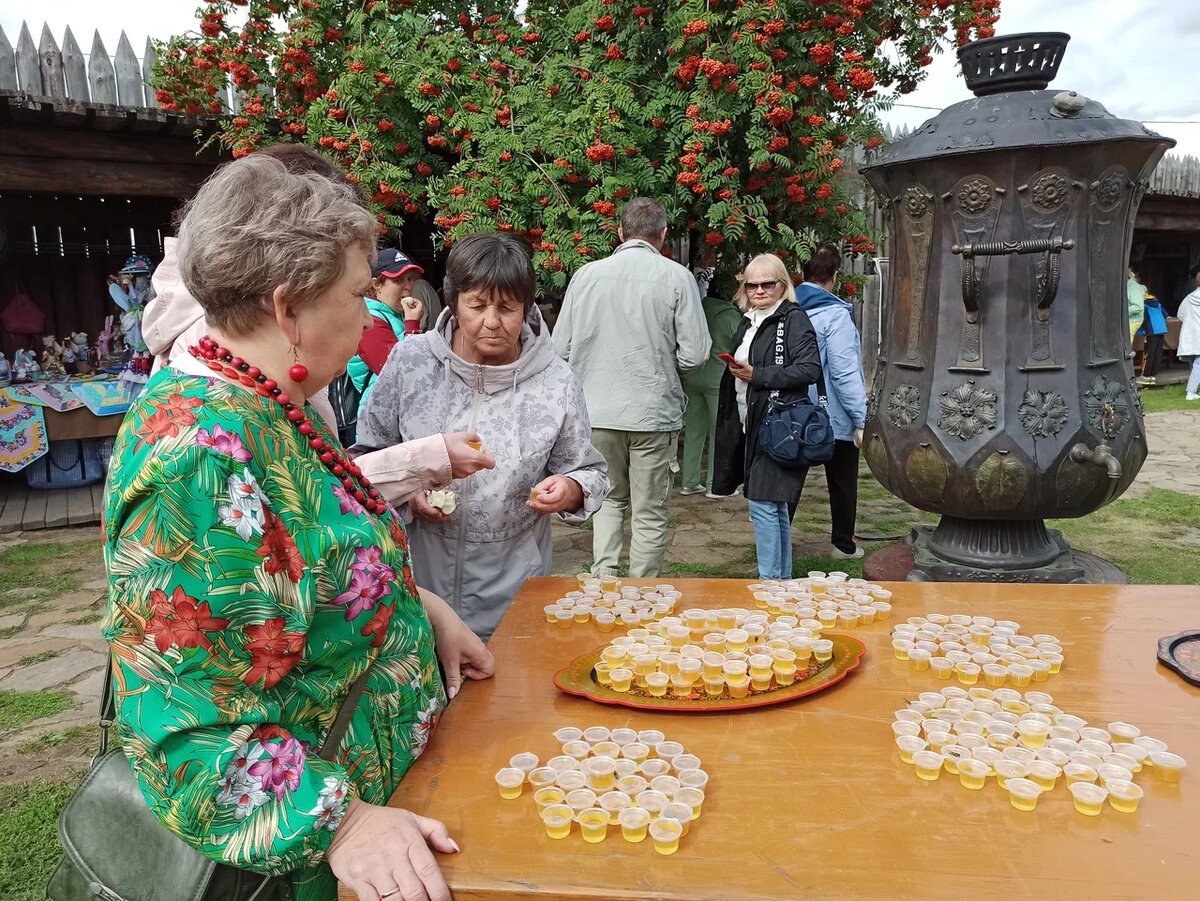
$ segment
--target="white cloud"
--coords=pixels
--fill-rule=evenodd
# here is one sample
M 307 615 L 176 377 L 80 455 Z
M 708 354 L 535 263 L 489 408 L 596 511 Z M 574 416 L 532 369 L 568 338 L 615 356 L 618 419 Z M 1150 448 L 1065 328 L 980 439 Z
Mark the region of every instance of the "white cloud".
M 1200 156 L 1200 107 L 1195 96 L 1195 81 L 1189 70 L 1200 28 L 1200 4 L 1175 0 L 1143 0 L 1127 11 L 1105 0 L 1058 0 L 1050 5 L 1041 0 L 1002 0 L 998 34 L 1060 30 L 1072 34 L 1052 89 L 1074 90 L 1101 103 L 1115 116 L 1143 121 L 1155 131 L 1177 140 L 1176 152 Z M 902 104 L 882 116 L 888 124 L 914 127 L 935 115 L 938 110 L 969 97 L 952 49 L 936 57 L 925 82 L 914 92 L 898 100 Z M 911 106 L 930 106 L 936 110 L 915 109 Z M 1175 124 L 1184 120 L 1195 124 Z

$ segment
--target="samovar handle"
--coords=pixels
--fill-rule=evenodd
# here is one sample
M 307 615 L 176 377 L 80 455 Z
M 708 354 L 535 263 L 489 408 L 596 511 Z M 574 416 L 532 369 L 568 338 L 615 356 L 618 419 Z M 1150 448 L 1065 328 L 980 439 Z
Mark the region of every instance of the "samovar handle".
M 973 323 L 978 320 L 979 300 L 978 293 L 980 280 L 974 259 L 979 256 L 1024 255 L 1039 253 L 1047 253 L 1047 275 L 1039 281 L 1038 317 L 1043 320 L 1049 318 L 1049 309 L 1056 297 L 1060 279 L 1060 253 L 1075 248 L 1074 240 L 1056 237 L 1045 239 L 1041 238 L 1012 242 L 983 242 L 976 244 L 956 244 L 951 247 L 951 252 L 962 257 L 962 292 L 967 321 Z

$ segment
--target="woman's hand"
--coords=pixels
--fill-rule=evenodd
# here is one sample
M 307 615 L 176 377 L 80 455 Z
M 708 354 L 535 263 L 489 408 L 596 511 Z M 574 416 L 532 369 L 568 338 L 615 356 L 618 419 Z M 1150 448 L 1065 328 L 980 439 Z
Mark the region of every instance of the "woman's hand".
M 435 523 L 444 523 L 450 521 L 452 515 L 443 513 L 430 504 L 425 492 L 419 491 L 408 500 L 409 507 L 415 519 Z
M 414 321 L 418 321 L 422 318 L 424 311 L 424 306 L 422 301 L 415 297 L 407 296 L 400 301 L 405 320 Z
M 453 699 L 459 691 L 464 676 L 475 681 L 493 677 L 495 668 L 493 655 L 442 597 L 427 589 L 418 587 L 420 596 L 434 630 L 436 651 L 445 673 L 449 698 Z
M 361 901 L 378 901 L 384 894 L 398 901 L 451 901 L 452 896 L 430 849 L 445 853 L 458 853 L 461 849 L 449 836 L 446 826 L 440 821 L 416 815 L 406 810 L 382 807 L 364 802 L 356 798 L 351 803 L 328 849 L 326 858 L 336 877 L 356 893 Z
M 857 448 L 861 448 L 864 436 L 864 429 L 854 429 L 854 443 Z
M 452 477 L 456 479 L 464 478 L 484 469 L 493 469 L 496 464 L 494 456 L 489 452 L 471 446 L 472 442 L 481 446 L 481 441 L 478 435 L 472 432 L 444 433 L 443 438 L 451 463 Z
M 579 483 L 569 477 L 560 475 L 551 475 L 533 488 L 526 506 L 540 514 L 553 514 L 563 512 L 575 512 L 583 506 L 583 490 Z
M 732 363 L 727 364 L 730 372 L 737 378 L 748 383 L 752 380 L 754 368 L 747 362 L 736 360 Z

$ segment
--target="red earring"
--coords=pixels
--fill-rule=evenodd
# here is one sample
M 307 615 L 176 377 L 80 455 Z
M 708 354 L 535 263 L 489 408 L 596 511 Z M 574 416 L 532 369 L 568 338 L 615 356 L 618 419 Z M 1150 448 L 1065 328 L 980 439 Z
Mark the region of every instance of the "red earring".
M 299 384 L 303 383 L 308 377 L 309 373 L 307 367 L 298 362 L 297 348 L 293 345 L 291 349 L 295 363 L 289 368 L 289 377 L 294 383 Z

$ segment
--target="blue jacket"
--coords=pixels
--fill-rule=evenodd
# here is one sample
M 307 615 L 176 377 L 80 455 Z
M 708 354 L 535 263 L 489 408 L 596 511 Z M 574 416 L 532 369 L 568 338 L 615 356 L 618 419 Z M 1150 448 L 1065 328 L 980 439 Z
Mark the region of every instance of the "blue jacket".
M 1144 308 L 1144 320 L 1137 333 L 1144 336 L 1149 335 L 1162 335 L 1168 332 L 1165 313 L 1160 301 L 1152 295 L 1147 295 Z
M 855 430 L 865 428 L 867 397 L 862 365 L 861 339 L 853 318 L 853 306 L 814 284 L 806 282 L 796 288 L 797 301 L 807 313 L 816 332 L 827 391 L 827 408 L 837 441 L 853 441 Z M 817 389 L 814 385 L 809 391 L 816 403 Z

